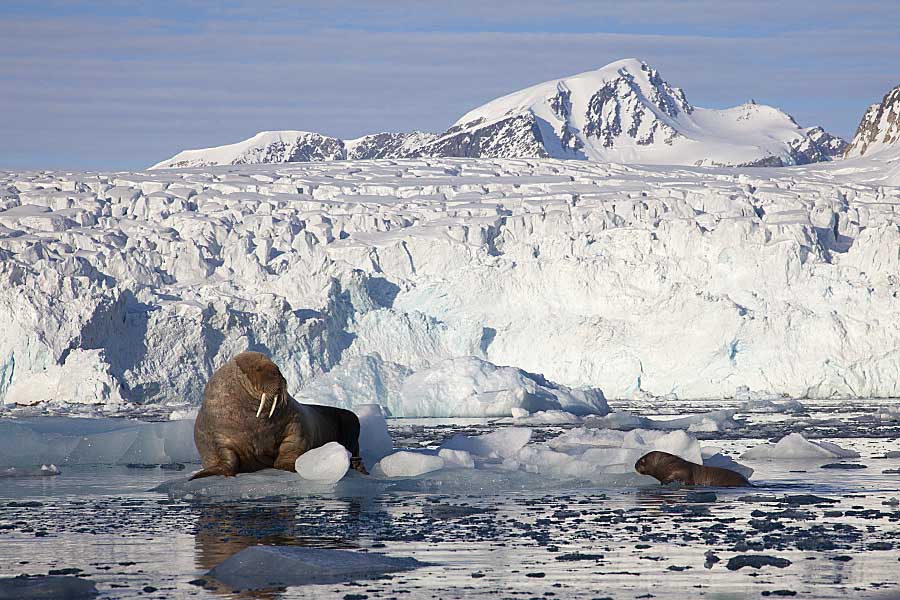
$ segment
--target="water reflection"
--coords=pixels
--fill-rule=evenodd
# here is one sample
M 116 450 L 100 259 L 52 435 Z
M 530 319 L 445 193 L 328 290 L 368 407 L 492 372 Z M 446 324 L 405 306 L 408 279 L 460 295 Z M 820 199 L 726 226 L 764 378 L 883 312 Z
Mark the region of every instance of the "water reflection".
M 293 546 L 340 549 L 352 549 L 360 547 L 360 539 L 372 526 L 373 522 L 381 523 L 392 518 L 370 499 L 351 498 L 347 499 L 310 499 L 289 501 L 216 503 L 198 505 L 198 515 L 194 539 L 196 567 L 206 572 L 248 547 L 259 545 Z M 246 593 L 233 590 L 214 580 L 209 580 L 205 587 L 210 591 L 231 597 L 274 598 L 284 592 L 285 588 L 256 589 Z

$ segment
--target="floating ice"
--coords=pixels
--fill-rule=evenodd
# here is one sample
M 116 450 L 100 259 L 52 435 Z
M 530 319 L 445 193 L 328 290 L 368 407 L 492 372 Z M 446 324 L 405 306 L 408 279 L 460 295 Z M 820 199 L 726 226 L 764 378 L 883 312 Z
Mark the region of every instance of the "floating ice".
M 351 454 L 344 446 L 337 442 L 330 442 L 322 446 L 311 449 L 298 457 L 295 462 L 295 471 L 304 479 L 323 484 L 330 484 L 335 483 L 342 479 L 349 469 Z
M 558 410 L 539 411 L 532 414 L 526 410 L 514 407 L 511 411 L 512 416 L 498 420 L 502 423 L 512 423 L 518 425 L 531 425 L 529 426 L 542 425 L 581 423 L 582 417 L 569 412 Z
M 791 433 L 780 440 L 775 444 L 764 444 L 751 448 L 742 454 L 741 458 L 745 460 L 804 459 L 859 458 L 858 452 L 842 448 L 833 443 L 821 441 L 809 441 L 801 433 Z
M 78 600 L 93 598 L 99 594 L 93 582 L 80 577 L 55 575 L 47 576 L 38 575 L 35 576 L 0 577 L 0 600 L 22 600 L 55 599 Z
M 736 428 L 738 424 L 733 418 L 735 411 L 731 410 L 721 410 L 667 420 L 658 420 L 639 416 L 629 412 L 614 412 L 603 417 L 590 417 L 584 420 L 587 426 L 592 427 L 622 430 L 637 429 L 659 429 L 666 430 L 683 429 L 693 432 L 719 432 Z
M 805 407 L 801 402 L 791 399 L 780 401 L 775 401 L 764 398 L 762 399 L 752 399 L 745 402 L 739 407 L 739 412 L 762 413 L 797 413 L 805 411 Z
M 709 446 L 703 446 L 701 450 L 703 465 L 722 468 L 738 472 L 748 479 L 753 475 L 754 469 L 734 461 L 730 456 L 723 453 L 721 448 Z
M 209 576 L 236 590 L 242 590 L 318 584 L 328 584 L 372 578 L 395 572 L 416 569 L 424 564 L 412 558 L 390 557 L 379 553 L 287 546 L 260 546 L 248 547 L 232 556 L 208 572 Z
M 126 464 L 130 463 L 161 464 L 180 462 L 200 462 L 193 440 L 193 421 L 144 422 L 122 419 L 83 419 L 59 417 L 41 417 L 24 419 L 0 419 L 0 467 L 35 466 L 45 464 Z
M 446 465 L 442 457 L 422 452 L 398 451 L 385 457 L 377 464 L 381 472 L 388 477 L 413 477 L 441 469 Z
M 552 448 L 565 451 L 575 451 L 593 448 L 618 450 L 623 449 L 631 451 L 624 463 L 632 468 L 634 464 L 643 454 L 655 450 L 671 453 L 691 462 L 702 464 L 702 455 L 700 445 L 694 437 L 682 430 L 667 431 L 653 430 L 633 430 L 626 432 L 608 429 L 585 428 L 570 429 L 547 443 Z M 635 456 L 634 460 L 628 463 L 631 456 Z
M 530 428 L 509 427 L 483 435 L 475 436 L 457 435 L 446 441 L 441 447 L 446 449 L 466 451 L 479 457 L 493 459 L 514 457 L 518 451 L 530 441 L 532 432 Z
M 471 453 L 464 450 L 454 450 L 447 448 L 443 448 L 438 451 L 438 456 L 444 460 L 445 466 L 450 467 L 471 468 L 475 468 L 475 462 Z
M 27 469 L 11 467 L 6 469 L 0 469 L 0 478 L 23 478 L 44 477 L 60 475 L 61 471 L 56 465 L 52 464 L 48 465 L 44 464 L 38 469 Z

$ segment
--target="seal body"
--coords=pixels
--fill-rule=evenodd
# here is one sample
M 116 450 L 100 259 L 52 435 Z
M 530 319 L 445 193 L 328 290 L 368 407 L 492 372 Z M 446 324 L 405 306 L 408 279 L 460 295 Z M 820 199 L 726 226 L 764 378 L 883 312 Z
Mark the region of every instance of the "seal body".
M 753 485 L 742 475 L 734 471 L 717 467 L 708 467 L 687 461 L 675 455 L 659 451 L 653 451 L 640 458 L 635 465 L 635 470 L 639 473 L 652 476 L 664 484 L 676 482 L 691 486 L 724 487 L 741 487 Z
M 300 404 L 288 395 L 286 382 L 277 366 L 263 354 L 256 352 L 244 352 L 234 357 L 213 374 L 206 386 L 202 403 L 194 428 L 194 439 L 204 467 L 190 479 L 216 475 L 233 476 L 240 472 L 252 472 L 267 468 L 294 471 L 296 458 L 307 451 L 333 441 L 340 443 L 352 454 L 352 468 L 365 473 L 365 468 L 359 455 L 359 420 L 353 412 L 335 407 Z

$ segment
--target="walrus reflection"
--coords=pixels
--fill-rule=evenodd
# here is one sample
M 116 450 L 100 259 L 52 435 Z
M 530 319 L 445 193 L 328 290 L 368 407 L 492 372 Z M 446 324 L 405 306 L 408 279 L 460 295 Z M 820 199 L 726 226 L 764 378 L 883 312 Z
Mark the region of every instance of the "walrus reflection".
M 315 506 L 282 503 L 266 504 L 257 502 L 201 505 L 194 538 L 195 562 L 198 569 L 209 570 L 246 548 L 257 545 L 299 546 L 324 548 L 353 549 L 359 534 L 363 510 L 359 501 L 351 499 L 331 502 Z M 259 598 L 277 598 L 284 588 L 273 588 L 249 591 L 236 597 Z M 208 580 L 207 590 L 234 598 L 234 592 L 216 580 Z M 327 520 L 340 526 L 330 528 L 322 535 L 321 520 Z
M 286 382 L 278 367 L 263 354 L 256 352 L 243 352 L 230 360 L 213 374 L 205 388 L 203 401 L 195 423 L 194 438 L 204 468 L 190 477 L 194 479 L 216 475 L 232 476 L 242 472 L 252 472 L 267 468 L 294 471 L 296 458 L 311 449 L 333 441 L 340 443 L 351 453 L 351 465 L 357 471 L 367 473 L 359 453 L 360 423 L 352 411 L 326 406 L 300 404 L 288 395 Z
M 743 487 L 752 485 L 744 476 L 734 471 L 722 468 L 705 466 L 687 461 L 675 455 L 659 451 L 653 451 L 640 458 L 635 465 L 635 470 L 639 473 L 649 475 L 659 480 L 662 484 L 675 483 L 691 486 L 722 487 Z

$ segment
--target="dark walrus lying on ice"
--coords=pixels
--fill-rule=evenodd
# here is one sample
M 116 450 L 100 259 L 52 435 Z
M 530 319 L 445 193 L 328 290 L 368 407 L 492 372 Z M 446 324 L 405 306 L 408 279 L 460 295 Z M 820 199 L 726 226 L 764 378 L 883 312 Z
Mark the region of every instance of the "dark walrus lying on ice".
M 359 451 L 360 422 L 353 412 L 338 408 L 298 403 L 288 395 L 285 380 L 277 366 L 263 354 L 256 352 L 244 352 L 234 357 L 213 374 L 206 386 L 203 400 L 194 428 L 194 439 L 204 467 L 190 479 L 217 475 L 232 476 L 241 472 L 252 472 L 267 468 L 294 471 L 297 457 L 312 449 L 333 441 L 342 444 L 352 455 L 351 464 L 355 470 L 366 473 Z
M 724 487 L 740 487 L 753 485 L 744 476 L 734 471 L 722 468 L 704 466 L 687 461 L 675 455 L 659 451 L 652 451 L 639 459 L 635 465 L 635 470 L 639 473 L 652 476 L 664 484 L 671 483 L 679 483 L 691 486 Z

